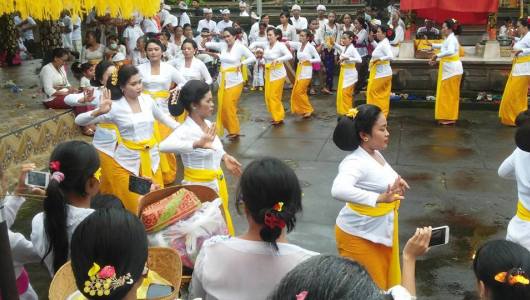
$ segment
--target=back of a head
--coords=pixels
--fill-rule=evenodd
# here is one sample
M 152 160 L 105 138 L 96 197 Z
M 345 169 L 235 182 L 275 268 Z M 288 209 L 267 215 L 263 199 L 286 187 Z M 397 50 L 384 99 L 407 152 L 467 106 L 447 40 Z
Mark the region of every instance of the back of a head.
M 287 232 L 293 231 L 296 221 L 296 213 L 302 210 L 301 199 L 301 188 L 297 177 L 294 171 L 287 165 L 278 159 L 265 157 L 253 161 L 246 167 L 241 177 L 237 195 L 239 195 L 238 202 L 243 202 L 246 209 L 256 223 L 263 225 L 260 234 L 263 241 L 271 243 L 277 249 L 276 241 L 280 236 L 284 227 L 287 227 Z
M 489 291 L 490 300 L 503 300 L 507 299 L 514 300 L 525 300 L 530 299 L 530 285 L 528 281 L 530 274 L 530 252 L 525 248 L 520 245 L 510 241 L 504 240 L 494 240 L 485 243 L 482 247 L 477 250 L 473 264 L 473 268 L 476 278 L 484 283 L 485 288 Z M 518 273 L 522 277 L 515 277 Z
M 515 134 L 515 142 L 518 148 L 526 152 L 530 152 L 530 110 L 527 110 L 520 113 L 516 118 L 515 123 L 518 127 Z
M 142 275 L 147 260 L 148 250 L 147 239 L 144 227 L 137 217 L 125 210 L 115 209 L 102 209 L 94 212 L 78 225 L 72 237 L 71 258 L 72 268 L 78 289 L 86 298 L 109 299 L 123 299 Z M 103 295 L 98 295 L 96 290 L 96 297 L 90 293 L 94 286 L 87 288 L 86 283 L 94 283 L 94 279 L 89 277 L 89 272 L 93 267 L 96 263 L 102 271 L 107 266 L 112 267 L 116 278 L 127 278 L 127 282 L 115 288 L 111 285 L 108 289 L 103 289 Z
M 306 300 L 320 300 L 324 299 L 345 300 L 374 300 L 384 299 L 384 297 L 365 269 L 361 265 L 354 261 L 344 258 L 332 255 L 320 255 L 311 258 L 303 262 L 287 273 L 268 300 L 287 300 L 296 299 L 296 295 L 303 292 L 307 292 Z
M 124 205 L 123 204 L 120 200 L 119 198 L 114 195 L 110 194 L 98 194 L 91 199 L 91 208 L 96 210 L 103 209 L 108 209 L 112 208 L 117 209 L 125 209 Z
M 168 103 L 168 107 L 169 111 L 172 116 L 178 116 L 182 114 L 185 110 L 191 114 L 192 108 L 192 103 L 198 104 L 210 90 L 210 86 L 201 80 L 189 80 L 182 88 L 179 93 L 178 99 L 175 101 L 171 99 Z
M 354 115 L 348 115 L 340 117 L 333 133 L 333 141 L 338 148 L 345 151 L 352 151 L 358 148 L 361 143 L 360 133 L 363 132 L 371 135 L 373 127 L 377 121 L 381 113 L 381 109 L 375 105 L 367 104 L 363 104 L 350 111 L 355 111 Z

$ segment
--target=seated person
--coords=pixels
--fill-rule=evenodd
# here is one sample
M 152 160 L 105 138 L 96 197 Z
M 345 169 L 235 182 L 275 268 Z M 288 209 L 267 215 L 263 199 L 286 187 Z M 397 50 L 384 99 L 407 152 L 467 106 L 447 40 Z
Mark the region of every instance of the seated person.
M 417 38 L 428 39 L 432 40 L 435 39 L 439 39 L 440 37 L 440 30 L 434 27 L 434 23 L 432 20 L 426 19 L 425 20 L 424 26 L 418 28 L 416 36 Z

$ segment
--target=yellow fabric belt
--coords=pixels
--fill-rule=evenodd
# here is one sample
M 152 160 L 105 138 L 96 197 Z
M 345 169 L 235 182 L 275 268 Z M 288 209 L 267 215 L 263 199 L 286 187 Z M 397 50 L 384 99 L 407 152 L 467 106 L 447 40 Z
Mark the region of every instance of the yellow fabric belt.
M 376 217 L 380 217 L 385 215 L 393 211 L 394 213 L 393 231 L 392 246 L 392 257 L 389 270 L 388 279 L 389 286 L 399 285 L 401 282 L 400 257 L 399 254 L 399 232 L 398 211 L 400 204 L 400 200 L 389 203 L 378 203 L 376 207 L 372 207 L 364 205 L 349 203 L 347 205 L 349 208 L 358 213 L 365 216 Z
M 527 209 L 523 206 L 522 201 L 519 200 L 518 203 L 517 207 L 517 211 L 516 215 L 522 220 L 530 222 L 530 210 Z
M 118 143 L 121 143 L 121 135 L 118 128 L 115 124 L 109 123 L 98 123 L 97 126 L 104 129 L 112 130 L 115 132 L 117 139 Z
M 221 74 L 220 81 L 217 94 L 217 99 L 218 103 L 216 123 L 216 129 L 218 136 L 222 136 L 224 132 L 224 128 L 222 122 L 222 118 L 223 100 L 225 88 L 226 80 L 226 74 L 229 73 L 234 72 L 238 72 L 238 67 L 231 67 L 227 68 L 221 68 L 220 72 Z
M 518 63 L 525 63 L 530 62 L 530 56 L 516 56 L 518 57 L 514 57 L 513 62 L 513 63 L 517 64 Z
M 443 57 L 440 58 L 440 62 L 442 63 L 449 62 L 455 62 L 460 60 L 460 56 L 457 54 L 455 54 L 455 55 Z
M 372 85 L 376 75 L 376 66 L 390 64 L 390 62 L 388 61 L 383 61 L 379 60 L 374 62 L 372 60 L 369 64 L 369 68 L 370 70 L 367 88 L 367 92 L 371 90 L 371 85 Z
M 336 103 L 337 113 L 340 115 L 344 115 L 348 112 L 347 111 L 343 111 L 342 107 L 344 106 L 340 103 L 342 103 L 343 95 L 343 87 L 345 72 L 346 69 L 355 69 L 355 63 L 351 64 L 351 63 L 347 64 L 342 64 L 340 70 L 338 83 L 337 92 Z
M 272 63 L 269 63 L 265 64 L 265 90 L 264 95 L 267 106 L 268 107 L 269 107 L 268 103 L 270 95 L 270 89 L 271 77 L 270 79 L 271 74 L 271 70 L 279 70 L 283 68 L 283 63 L 277 63 L 273 65 Z
M 143 92 L 153 97 L 154 98 L 167 98 L 170 96 L 170 92 L 168 90 L 152 91 L 144 90 Z
M 184 180 L 191 182 L 210 182 L 216 179 L 219 187 L 219 195 L 222 200 L 223 204 L 223 208 L 228 228 L 230 236 L 234 236 L 234 229 L 231 216 L 228 207 L 229 196 L 225 178 L 222 169 L 215 170 L 203 169 L 196 169 L 184 167 Z
M 137 141 L 133 141 L 122 139 L 122 144 L 129 149 L 132 150 L 138 151 L 140 155 L 141 173 L 142 176 L 151 178 L 153 173 L 151 162 L 150 150 L 157 145 L 157 141 L 154 134 L 150 139 L 136 142 Z

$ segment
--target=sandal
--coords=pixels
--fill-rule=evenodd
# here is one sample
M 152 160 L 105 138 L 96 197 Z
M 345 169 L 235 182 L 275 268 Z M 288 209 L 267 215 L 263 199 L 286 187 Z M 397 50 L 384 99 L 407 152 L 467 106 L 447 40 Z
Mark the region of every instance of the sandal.
M 283 125 L 283 120 L 277 121 L 273 121 L 275 120 L 271 121 L 271 124 L 274 126 L 278 126 Z
M 333 93 L 329 90 L 327 88 L 323 88 L 321 91 L 321 93 L 328 95 L 332 95 Z
M 311 95 L 315 95 L 318 93 L 313 89 L 311 89 L 309 93 Z
M 238 134 L 230 134 L 228 135 L 227 136 L 228 140 L 230 141 L 234 141 L 239 139 L 241 135 L 242 136 L 244 135 Z

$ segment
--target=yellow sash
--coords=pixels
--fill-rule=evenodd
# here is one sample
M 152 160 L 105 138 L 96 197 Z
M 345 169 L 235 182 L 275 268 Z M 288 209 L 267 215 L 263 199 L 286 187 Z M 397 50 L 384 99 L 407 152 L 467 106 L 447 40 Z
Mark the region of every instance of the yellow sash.
M 191 182 L 210 182 L 216 179 L 219 187 L 219 195 L 222 200 L 223 204 L 223 209 L 224 211 L 228 229 L 230 235 L 234 237 L 234 229 L 231 216 L 229 211 L 228 204 L 229 199 L 228 195 L 228 191 L 224 174 L 222 169 L 215 170 L 201 169 L 196 169 L 184 167 L 184 180 Z
M 440 88 L 439 88 L 442 81 L 443 65 L 444 63 L 451 62 L 456 62 L 460 60 L 460 57 L 458 53 L 451 56 L 443 57 L 440 60 L 439 64 L 439 68 L 437 78 L 437 83 L 436 98 L 438 101 L 441 90 Z
M 352 64 L 342 64 L 341 67 L 339 75 L 337 91 L 336 103 L 337 113 L 340 115 L 344 115 L 348 112 L 347 111 L 343 111 L 342 107 L 344 106 L 340 103 L 342 103 L 343 93 L 343 88 L 344 74 L 346 69 L 352 69 L 356 68 L 354 63 Z
M 142 92 L 151 96 L 156 100 L 156 98 L 163 98 L 167 99 L 170 95 L 170 93 L 168 90 L 152 91 L 145 90 Z
M 150 150 L 157 145 L 157 141 L 154 135 L 150 139 L 136 142 L 124 139 L 121 141 L 123 145 L 129 149 L 138 151 L 140 155 L 141 173 L 142 176 L 151 178 L 153 173 L 152 168 L 151 161 Z M 162 164 L 162 159 L 159 163 Z
M 365 216 L 380 217 L 385 215 L 393 211 L 394 213 L 393 231 L 392 246 L 392 256 L 389 270 L 388 279 L 389 286 L 393 286 L 401 284 L 400 256 L 399 255 L 399 232 L 398 211 L 400 204 L 400 200 L 389 203 L 377 203 L 377 207 L 371 207 L 369 206 L 351 203 L 347 204 L 349 208 L 358 213 Z
M 116 135 L 118 143 L 121 143 L 121 135 L 118 128 L 115 124 L 109 123 L 100 123 L 96 125 L 101 128 L 114 131 Z
M 271 76 L 271 71 L 274 70 L 279 70 L 283 68 L 283 63 L 277 63 L 273 65 L 271 64 L 273 63 L 266 63 L 265 66 L 265 88 L 264 95 L 267 108 L 270 112 L 269 105 L 270 90 Z
M 517 211 L 516 215 L 522 220 L 530 222 L 530 210 L 526 209 L 523 205 L 521 201 L 519 199 L 517 207 Z
M 367 96 L 369 95 L 368 91 L 370 91 L 374 80 L 375 80 L 376 72 L 376 67 L 379 65 L 383 65 L 390 64 L 390 62 L 388 61 L 383 61 L 379 60 L 374 62 L 372 60 L 369 64 L 369 68 L 370 70 L 367 88 Z
M 234 72 L 238 72 L 238 67 L 231 67 L 227 68 L 221 68 L 220 72 L 221 74 L 220 81 L 217 94 L 218 107 L 217 109 L 216 128 L 218 136 L 222 136 L 224 132 L 224 128 L 222 122 L 222 116 L 223 100 L 225 88 L 226 78 L 226 73 Z

